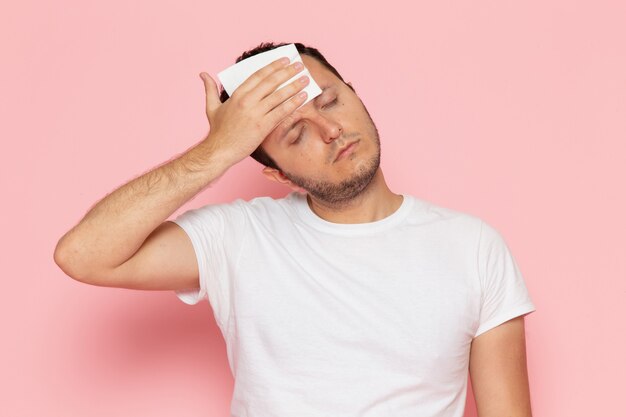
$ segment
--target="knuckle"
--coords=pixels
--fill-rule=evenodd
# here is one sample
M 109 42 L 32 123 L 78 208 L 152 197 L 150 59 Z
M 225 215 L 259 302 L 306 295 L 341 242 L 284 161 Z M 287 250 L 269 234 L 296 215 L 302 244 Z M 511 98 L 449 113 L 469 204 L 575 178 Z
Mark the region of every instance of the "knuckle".
M 252 81 L 257 81 L 263 78 L 269 74 L 275 71 L 276 71 L 277 67 L 273 65 L 269 65 L 264 67 L 263 67 L 254 72 L 249 78 L 254 80 Z
M 258 79 L 258 77 L 263 75 L 265 70 L 265 68 L 261 68 L 252 73 L 245 81 L 252 80 L 250 81 L 254 81 Z
M 273 84 L 277 84 L 281 79 L 281 74 L 283 73 L 279 71 L 268 76 L 268 80 Z
M 292 72 L 292 68 L 288 67 L 280 70 L 272 74 L 273 80 L 275 82 L 279 82 L 284 81 L 292 77 L 293 76 Z
M 248 97 L 244 96 L 240 97 L 239 96 L 237 100 L 236 101 L 237 105 L 239 108 L 243 108 L 247 107 L 249 101 Z
M 305 86 L 298 78 L 296 81 L 295 79 L 293 83 L 292 84 L 292 91 L 294 91 L 294 92 L 299 90 Z
M 290 110 L 290 114 L 292 114 L 291 111 L 296 108 L 299 104 L 297 99 L 289 99 L 291 100 L 287 100 L 284 104 L 284 106 L 289 112 Z
M 281 125 L 283 125 L 286 127 L 292 124 L 294 120 L 294 115 L 295 114 L 291 113 L 285 116 L 281 122 Z

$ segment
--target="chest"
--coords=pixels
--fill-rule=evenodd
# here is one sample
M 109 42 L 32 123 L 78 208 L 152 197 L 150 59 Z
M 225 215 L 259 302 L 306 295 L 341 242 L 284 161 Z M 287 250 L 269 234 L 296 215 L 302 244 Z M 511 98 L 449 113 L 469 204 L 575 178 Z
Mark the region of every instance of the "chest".
M 328 239 L 318 236 L 294 235 L 279 240 L 269 235 L 250 243 L 237 265 L 231 289 L 232 307 L 231 312 L 234 336 L 242 343 L 241 353 L 258 355 L 259 346 L 264 352 L 265 358 L 289 369 L 305 367 L 316 372 L 345 370 L 346 374 L 357 375 L 368 370 L 428 375 L 439 379 L 443 366 L 461 372 L 478 319 L 480 293 L 475 283 L 472 254 L 461 243 L 427 236 L 379 236 L 372 238 Z

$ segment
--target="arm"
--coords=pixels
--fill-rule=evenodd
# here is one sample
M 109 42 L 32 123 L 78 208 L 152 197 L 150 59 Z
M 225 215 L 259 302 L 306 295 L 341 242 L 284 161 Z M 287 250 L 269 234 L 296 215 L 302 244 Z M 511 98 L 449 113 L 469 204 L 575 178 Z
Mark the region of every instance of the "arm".
M 470 355 L 470 373 L 473 391 L 479 417 L 532 417 L 526 358 L 525 333 L 523 316 L 518 316 L 478 336 L 472 341 Z
M 220 102 L 216 83 L 208 75 L 203 77 L 207 94 L 206 111 L 211 127 L 211 133 L 202 141 L 180 156 L 120 187 L 97 203 L 76 226 L 61 237 L 55 249 L 54 260 L 65 273 L 77 280 L 94 285 L 144 289 L 178 289 L 198 287 L 198 270 L 192 245 L 184 231 L 174 223 L 165 221 L 172 213 L 232 166 L 252 153 L 280 121 L 297 109 L 306 98 L 295 96 L 306 85 L 295 81 L 277 91 L 276 88 L 302 70 L 277 60 L 251 75 L 224 104 Z
M 161 223 L 178 208 L 226 171 L 230 163 L 214 149 L 210 136 L 184 154 L 118 188 L 95 205 L 80 222 L 59 240 L 54 255 L 55 261 L 66 274 L 80 281 L 96 285 L 135 288 L 150 288 L 150 282 L 144 282 L 142 286 L 137 286 L 138 282 L 128 281 L 131 275 L 139 280 L 137 264 L 152 262 L 154 267 L 148 272 L 153 276 L 158 272 L 159 276 L 153 280 L 151 289 L 157 289 L 169 275 L 175 279 L 178 270 L 179 283 L 173 286 L 194 284 L 198 269 L 194 264 L 193 248 L 184 231 L 172 222 Z

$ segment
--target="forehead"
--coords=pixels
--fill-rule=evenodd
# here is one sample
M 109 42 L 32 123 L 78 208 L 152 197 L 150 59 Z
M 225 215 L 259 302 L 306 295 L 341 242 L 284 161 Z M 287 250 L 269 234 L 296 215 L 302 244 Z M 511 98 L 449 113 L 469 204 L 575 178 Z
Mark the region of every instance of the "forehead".
M 307 55 L 302 54 L 301 58 L 305 66 L 309 71 L 315 80 L 318 84 L 326 82 L 331 82 L 338 79 L 333 73 L 316 59 Z
M 342 83 L 340 79 L 321 63 L 314 58 L 305 55 L 301 55 L 302 60 L 306 68 L 323 92 L 330 87 L 335 87 Z M 319 96 L 313 100 L 319 101 Z M 310 102 L 305 105 L 306 107 L 312 103 Z

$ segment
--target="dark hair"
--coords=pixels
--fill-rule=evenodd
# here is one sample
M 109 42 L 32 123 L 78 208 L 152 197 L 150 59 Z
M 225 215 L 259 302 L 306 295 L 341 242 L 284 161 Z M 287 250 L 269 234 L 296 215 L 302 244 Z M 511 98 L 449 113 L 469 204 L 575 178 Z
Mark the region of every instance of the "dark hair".
M 326 59 L 318 49 L 307 46 L 301 43 L 294 43 L 294 44 L 300 55 L 306 55 L 315 59 L 329 70 L 343 82 L 345 82 L 339 73 Z M 291 43 L 280 43 L 276 44 L 272 42 L 266 42 L 260 44 L 254 48 L 245 52 L 236 59 L 235 64 L 242 60 L 260 53 L 265 52 Z M 263 150 L 260 144 L 250 156 L 258 162 L 268 167 L 282 171 L 271 157 Z M 220 86 L 220 100 L 223 104 L 229 97 L 229 94 L 224 90 L 223 86 Z

